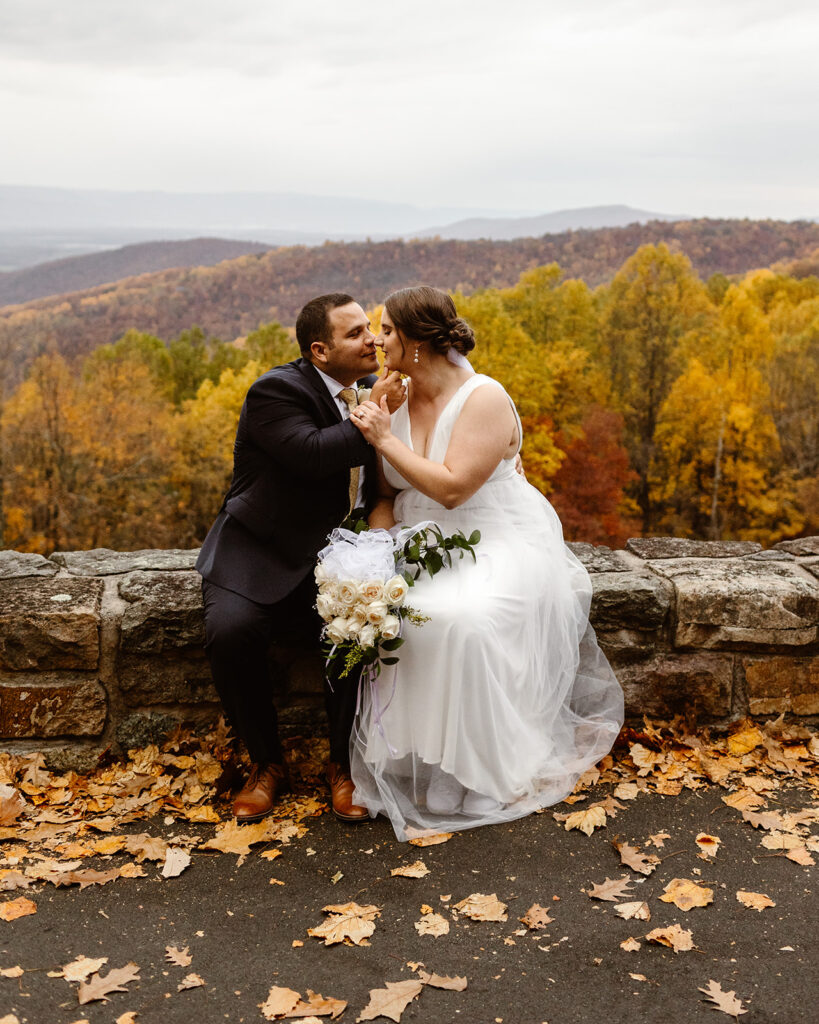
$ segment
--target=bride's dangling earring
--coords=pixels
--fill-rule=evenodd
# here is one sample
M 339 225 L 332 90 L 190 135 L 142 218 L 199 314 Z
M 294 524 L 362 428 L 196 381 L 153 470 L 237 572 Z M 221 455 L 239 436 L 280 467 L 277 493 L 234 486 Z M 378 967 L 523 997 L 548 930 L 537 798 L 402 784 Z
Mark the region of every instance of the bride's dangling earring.
M 413 364 L 419 364 L 420 360 L 419 359 L 419 344 L 416 342 L 413 360 Z

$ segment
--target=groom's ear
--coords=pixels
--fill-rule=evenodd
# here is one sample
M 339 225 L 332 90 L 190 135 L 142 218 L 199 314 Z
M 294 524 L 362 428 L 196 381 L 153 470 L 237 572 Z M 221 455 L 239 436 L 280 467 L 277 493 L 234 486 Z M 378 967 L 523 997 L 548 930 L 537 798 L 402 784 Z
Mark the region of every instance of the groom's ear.
M 327 355 L 328 347 L 325 342 L 315 341 L 310 345 L 310 353 L 311 361 L 322 367 L 326 366 L 328 360 Z

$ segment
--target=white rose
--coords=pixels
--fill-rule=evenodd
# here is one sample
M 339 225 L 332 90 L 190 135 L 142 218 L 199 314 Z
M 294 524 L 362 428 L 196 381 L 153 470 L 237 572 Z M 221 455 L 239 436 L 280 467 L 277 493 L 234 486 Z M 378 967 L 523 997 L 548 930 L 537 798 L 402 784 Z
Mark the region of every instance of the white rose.
M 397 638 L 400 632 L 400 618 L 396 615 L 388 614 L 385 618 L 381 626 L 381 636 L 383 640 L 391 640 Z
M 360 595 L 366 603 L 371 603 L 375 601 L 383 600 L 384 596 L 384 587 L 381 581 L 377 580 L 367 580 L 362 583 L 360 587 Z
M 407 595 L 409 589 L 405 579 L 401 576 L 396 575 L 387 582 L 384 586 L 384 597 L 391 607 L 396 607 L 402 605 Z
M 338 584 L 334 579 L 329 578 L 319 586 L 319 593 L 327 596 L 331 600 L 335 602 L 338 600 Z
M 332 644 L 337 644 L 350 639 L 350 625 L 348 619 L 341 616 L 336 616 L 327 626 L 325 632 L 327 638 Z
M 383 600 L 373 602 L 367 606 L 366 611 L 367 622 L 379 627 L 383 622 L 389 613 L 388 605 Z
M 350 612 L 349 621 L 354 624 L 355 628 L 360 630 L 361 627 L 365 625 L 367 621 L 366 614 L 366 606 L 358 605 Z
M 358 597 L 358 584 L 354 581 L 343 581 L 338 584 L 337 593 L 337 599 L 340 604 L 351 609 L 356 602 Z
M 331 579 L 331 578 L 325 566 L 323 561 L 319 561 L 315 567 L 314 572 L 314 576 L 316 581 L 319 585 Z
M 319 593 L 316 603 L 316 608 L 318 613 L 325 622 L 329 622 L 336 615 L 337 607 L 335 600 L 325 593 Z
M 377 634 L 375 626 L 367 624 L 360 628 L 358 635 L 358 642 L 361 647 L 368 648 L 375 646 Z

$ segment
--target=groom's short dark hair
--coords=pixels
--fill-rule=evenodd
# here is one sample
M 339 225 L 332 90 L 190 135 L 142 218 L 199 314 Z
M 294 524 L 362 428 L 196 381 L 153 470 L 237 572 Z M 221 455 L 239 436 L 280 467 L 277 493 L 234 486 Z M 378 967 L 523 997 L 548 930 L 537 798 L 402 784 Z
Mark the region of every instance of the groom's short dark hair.
M 331 310 L 355 302 L 353 297 L 345 293 L 329 293 L 317 297 L 309 301 L 299 313 L 296 324 L 296 333 L 298 345 L 303 356 L 309 357 L 312 344 L 316 342 L 330 343 L 332 336 L 328 315 Z

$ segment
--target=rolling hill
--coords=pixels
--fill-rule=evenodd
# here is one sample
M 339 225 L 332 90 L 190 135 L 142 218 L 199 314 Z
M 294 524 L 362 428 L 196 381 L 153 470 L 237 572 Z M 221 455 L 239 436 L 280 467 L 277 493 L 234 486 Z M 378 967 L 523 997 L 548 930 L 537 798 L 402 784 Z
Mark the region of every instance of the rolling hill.
M 665 242 L 686 253 L 703 279 L 717 272 L 731 275 L 783 261 L 803 260 L 806 267 L 816 266 L 810 257 L 819 250 L 819 224 L 808 222 L 694 220 L 675 223 L 660 222 L 507 241 L 428 240 L 323 244 L 317 247 L 292 247 L 245 255 L 211 266 L 169 269 L 87 289 L 0 309 L 0 357 L 5 363 L 8 382 L 18 379 L 25 366 L 37 353 L 54 348 L 68 357 L 80 356 L 136 327 L 168 340 L 194 324 L 222 339 L 232 339 L 274 319 L 291 325 L 304 301 L 321 292 L 341 290 L 354 294 L 365 306 L 375 304 L 394 289 L 423 282 L 468 292 L 485 287 L 503 287 L 513 284 L 524 270 L 556 261 L 568 276 L 582 278 L 593 287 L 608 280 L 641 244 Z

